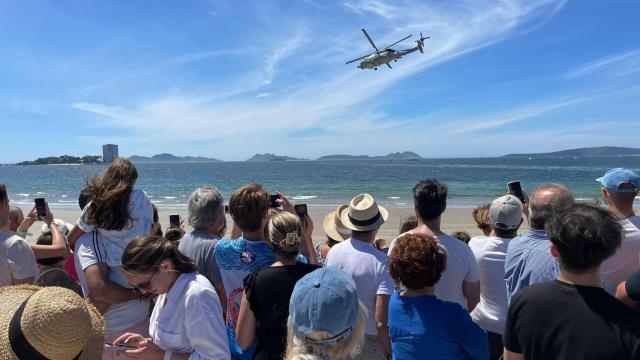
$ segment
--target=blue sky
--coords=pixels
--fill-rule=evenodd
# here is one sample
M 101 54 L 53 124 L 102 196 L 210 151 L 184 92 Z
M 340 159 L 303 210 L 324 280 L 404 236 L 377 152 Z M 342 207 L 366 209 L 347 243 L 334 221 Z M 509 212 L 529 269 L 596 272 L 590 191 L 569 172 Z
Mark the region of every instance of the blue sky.
M 640 1 L 471 0 L 467 1 L 422 0 L 264 1 L 0 1 L 0 120 L 3 141 L 0 164 L 53 155 L 100 154 L 102 143 L 119 143 L 121 155 L 151 155 L 165 151 L 180 155 L 201 155 L 227 160 L 244 160 L 259 151 L 312 158 L 328 154 L 382 154 L 409 149 L 427 157 L 489 156 L 517 152 L 539 152 L 589 146 L 638 146 L 640 126 Z M 420 31 L 427 35 L 425 55 L 415 53 L 393 64 L 394 69 L 361 70 L 344 62 L 372 51 L 359 28 L 366 28 L 380 48 L 412 33 L 413 37 L 394 48 L 411 48 Z

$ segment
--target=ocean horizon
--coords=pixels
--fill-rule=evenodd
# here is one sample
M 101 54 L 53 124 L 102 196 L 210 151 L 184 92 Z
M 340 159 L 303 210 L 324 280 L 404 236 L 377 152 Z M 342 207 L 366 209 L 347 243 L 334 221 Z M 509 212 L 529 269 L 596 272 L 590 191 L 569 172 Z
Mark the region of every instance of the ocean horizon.
M 224 194 L 225 202 L 237 187 L 250 182 L 262 183 L 270 192 L 280 191 L 297 203 L 305 203 L 312 207 L 332 208 L 347 202 L 356 194 L 371 193 L 381 205 L 392 208 L 412 208 L 412 188 L 420 179 L 435 178 L 446 183 L 449 188 L 448 206 L 455 208 L 473 208 L 505 193 L 509 181 L 520 180 L 525 191 L 530 192 L 542 183 L 557 182 L 568 186 L 579 201 L 594 201 L 601 198 L 600 187 L 595 180 L 612 167 L 626 167 L 639 171 L 640 157 L 567 157 L 562 158 L 463 158 L 425 159 L 417 161 L 383 160 L 227 162 L 136 163 L 139 175 L 136 187 L 145 190 L 153 203 L 161 209 L 185 209 L 191 191 L 202 185 L 215 186 Z M 103 171 L 107 164 L 93 165 L 33 165 L 29 166 L 7 165 L 0 167 L 0 182 L 6 185 L 12 203 L 25 208 L 33 205 L 33 198 L 45 197 L 52 208 L 78 209 L 77 196 L 89 178 Z M 640 199 L 636 198 L 636 206 L 640 206 Z

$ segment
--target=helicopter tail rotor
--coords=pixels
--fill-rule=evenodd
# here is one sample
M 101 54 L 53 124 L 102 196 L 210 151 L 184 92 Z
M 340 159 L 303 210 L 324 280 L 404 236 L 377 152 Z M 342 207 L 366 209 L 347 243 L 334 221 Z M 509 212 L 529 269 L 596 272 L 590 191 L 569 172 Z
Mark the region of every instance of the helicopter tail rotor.
M 417 40 L 416 41 L 418 48 L 421 53 L 424 53 L 424 40 L 431 38 L 429 37 L 431 36 L 425 37 L 423 36 L 421 32 L 420 34 L 420 38 Z

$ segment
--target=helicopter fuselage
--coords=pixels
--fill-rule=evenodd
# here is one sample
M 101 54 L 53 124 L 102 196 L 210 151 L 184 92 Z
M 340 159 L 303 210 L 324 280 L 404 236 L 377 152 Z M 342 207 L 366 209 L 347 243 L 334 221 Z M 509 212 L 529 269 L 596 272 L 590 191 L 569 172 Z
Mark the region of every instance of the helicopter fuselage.
M 378 53 L 373 54 L 364 58 L 357 67 L 363 69 L 378 69 L 376 68 L 382 65 L 385 65 L 394 60 L 396 60 L 410 53 L 417 51 L 420 48 L 416 47 L 408 49 L 398 51 L 390 49 L 384 50 Z

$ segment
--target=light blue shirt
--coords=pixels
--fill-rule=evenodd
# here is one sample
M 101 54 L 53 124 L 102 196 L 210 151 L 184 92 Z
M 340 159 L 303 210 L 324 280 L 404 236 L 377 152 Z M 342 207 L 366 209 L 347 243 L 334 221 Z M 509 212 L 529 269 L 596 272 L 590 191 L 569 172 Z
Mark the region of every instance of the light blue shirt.
M 507 290 L 507 295 L 509 303 L 520 288 L 535 284 L 555 280 L 559 272 L 559 267 L 557 262 L 550 252 L 550 242 L 546 232 L 541 230 L 529 230 L 526 236 L 522 236 L 512 239 L 509 243 L 506 254 L 505 265 L 505 278 Z

